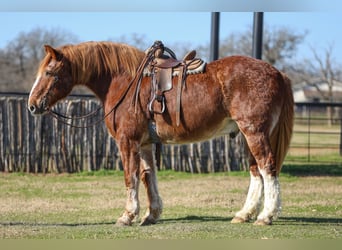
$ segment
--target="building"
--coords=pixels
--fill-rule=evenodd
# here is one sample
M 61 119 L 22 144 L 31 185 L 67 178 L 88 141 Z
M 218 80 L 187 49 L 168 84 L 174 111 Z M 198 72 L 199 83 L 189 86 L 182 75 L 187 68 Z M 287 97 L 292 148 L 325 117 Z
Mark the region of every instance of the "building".
M 328 102 L 328 100 L 323 98 L 328 96 L 329 88 L 327 83 L 325 82 L 319 82 L 314 85 L 315 84 L 309 84 L 305 82 L 301 83 L 294 86 L 293 85 L 293 90 L 294 98 L 295 102 Z M 333 86 L 333 102 L 342 102 L 342 82 L 336 81 L 335 82 Z

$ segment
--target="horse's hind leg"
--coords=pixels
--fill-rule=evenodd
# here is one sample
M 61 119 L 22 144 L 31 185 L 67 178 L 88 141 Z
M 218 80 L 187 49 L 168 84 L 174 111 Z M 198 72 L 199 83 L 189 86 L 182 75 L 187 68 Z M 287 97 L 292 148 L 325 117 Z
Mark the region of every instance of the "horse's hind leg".
M 263 182 L 262 177 L 260 174 L 255 160 L 254 157 L 250 156 L 250 183 L 248 192 L 247 197 L 245 203 L 243 207 L 240 211 L 236 213 L 234 218 L 232 219 L 231 223 L 241 223 L 249 221 L 253 216 L 256 216 L 259 211 L 262 199 L 263 189 Z
M 141 179 L 145 186 L 147 193 L 148 204 L 147 210 L 142 220 L 140 225 L 146 225 L 155 224 L 159 218 L 162 212 L 162 201 L 159 195 L 158 190 L 156 172 L 156 164 L 158 164 L 160 155 L 160 151 L 156 154 L 156 150 L 161 148 L 155 148 L 162 146 L 159 144 L 155 144 L 153 145 L 148 145 L 144 146 L 141 150 L 141 158 L 140 173 Z
M 257 220 L 254 224 L 257 225 L 268 225 L 272 224 L 272 221 L 277 218 L 281 211 L 280 187 L 279 179 L 278 176 L 273 175 L 269 173 L 267 169 L 260 169 L 260 171 L 263 177 L 264 183 L 264 190 L 265 188 L 264 195 L 264 207 L 262 212 L 258 215 Z
M 250 150 L 256 161 L 259 171 L 259 172 L 262 177 L 264 188 L 264 206 L 263 211 L 259 214 L 255 223 L 257 225 L 268 225 L 272 224 L 272 220 L 276 218 L 280 212 L 281 207 L 280 204 L 280 186 L 276 169 L 276 164 L 274 156 L 271 149 L 269 138 L 267 134 L 263 132 L 247 131 L 243 131 L 245 136 Z M 259 183 L 261 179 L 258 176 Z

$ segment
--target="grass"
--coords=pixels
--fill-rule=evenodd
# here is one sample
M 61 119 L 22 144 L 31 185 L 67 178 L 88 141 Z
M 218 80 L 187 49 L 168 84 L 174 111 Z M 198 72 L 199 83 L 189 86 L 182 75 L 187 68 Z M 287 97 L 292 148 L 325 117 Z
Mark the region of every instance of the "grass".
M 318 164 L 303 162 L 305 163 L 298 164 L 288 163 L 282 167 L 282 175 L 286 174 L 292 176 L 342 176 L 342 164 L 329 164 L 323 165 L 325 164 L 319 163 Z
M 325 124 L 311 124 L 310 128 L 309 128 L 307 124 L 302 124 L 294 123 L 294 131 L 291 142 L 290 149 L 287 156 L 286 160 L 293 162 L 307 162 L 314 163 L 312 162 L 327 163 L 342 163 L 342 157 L 340 153 L 340 146 L 341 140 L 340 135 L 341 129 L 340 125 L 335 125 L 329 126 Z M 310 130 L 310 135 L 308 132 Z
M 163 199 L 164 209 L 161 220 L 155 225 L 140 228 L 136 223 L 131 227 L 115 227 L 115 221 L 123 211 L 125 200 L 125 190 L 122 172 L 114 171 L 104 171 L 76 174 L 48 175 L 0 174 L 1 189 L 0 196 L 0 237 L 4 239 L 128 239 L 314 239 L 342 239 L 342 172 L 341 168 L 328 175 L 304 176 L 302 166 L 286 166 L 281 176 L 283 207 L 282 216 L 270 227 L 260 227 L 254 226 L 250 223 L 240 225 L 230 224 L 231 219 L 244 202 L 249 181 L 248 175 L 244 172 L 195 175 L 170 171 L 162 171 L 158 173 L 159 179 L 159 190 Z M 146 195 L 141 187 L 141 197 L 142 215 L 145 208 Z

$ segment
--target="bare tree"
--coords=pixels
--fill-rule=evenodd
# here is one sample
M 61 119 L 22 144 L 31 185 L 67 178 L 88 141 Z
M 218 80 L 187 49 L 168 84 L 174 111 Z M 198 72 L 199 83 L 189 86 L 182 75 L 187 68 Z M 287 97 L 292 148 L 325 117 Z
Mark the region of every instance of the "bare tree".
M 148 39 L 145 35 L 136 33 L 134 33 L 127 35 L 123 35 L 117 38 L 110 38 L 111 41 L 116 42 L 126 43 L 132 46 L 134 46 L 141 50 L 145 50 L 149 48 L 153 43 L 154 41 L 150 39 Z M 183 56 L 190 51 L 194 49 L 198 52 L 202 53 L 202 47 L 204 51 L 208 50 L 208 47 L 203 46 L 194 47 L 191 43 L 187 42 L 186 43 L 182 42 L 167 43 L 167 41 L 162 41 L 166 47 L 167 47 L 174 51 L 178 59 L 182 59 Z M 200 56 L 204 57 L 201 53 L 197 55 Z
M 145 36 L 147 35 L 136 33 L 131 33 L 133 34 L 123 35 L 122 35 L 118 37 L 112 37 L 108 39 L 111 41 L 116 42 L 130 44 L 128 45 L 134 46 L 141 50 L 145 50 L 149 48 L 153 43 L 154 42 L 150 40 Z
M 322 95 L 323 99 L 327 101 L 332 102 L 334 101 L 333 92 L 333 87 L 336 81 L 341 80 L 341 67 L 335 63 L 333 58 L 332 56 L 333 48 L 334 47 L 330 46 L 324 50 L 324 56 L 320 56 L 317 51 L 313 48 L 312 49 L 313 54 L 314 58 L 317 63 L 317 64 L 316 68 L 311 62 L 310 66 L 318 72 L 319 79 L 324 83 L 328 84 L 328 90 L 326 94 L 324 91 L 320 90 L 319 85 L 315 84 L 316 87 Z
M 296 32 L 286 27 L 276 27 L 270 28 L 267 24 L 264 28 L 263 37 L 263 59 L 273 65 L 281 69 L 286 68 L 288 62 L 295 54 L 299 45 L 304 41 L 307 32 Z M 220 55 L 224 56 L 236 54 L 251 56 L 252 54 L 252 28 L 250 28 L 242 33 L 235 33 L 230 35 L 225 39 L 224 39 L 220 48 Z
M 299 45 L 304 41 L 307 32 L 299 33 L 285 27 L 278 28 L 267 28 L 264 34 L 263 43 L 263 59 L 268 62 L 280 68 L 286 67 L 288 60 L 291 60 L 296 53 Z
M 342 82 L 342 66 L 338 63 L 337 63 L 333 57 L 333 46 L 329 44 L 320 54 L 316 48 L 311 47 L 313 57 L 305 59 L 303 63 L 295 65 L 292 70 L 297 77 L 299 82 L 300 81 L 308 86 L 314 87 L 319 94 L 322 100 L 326 102 L 335 102 L 334 95 L 334 87 L 337 82 Z M 332 125 L 333 111 L 330 106 L 327 109 L 328 125 Z
M 30 89 L 34 75 L 40 61 L 44 55 L 43 44 L 49 44 L 53 46 L 58 46 L 67 43 L 77 42 L 77 39 L 75 35 L 67 31 L 60 29 L 55 29 L 47 30 L 39 27 L 30 31 L 19 33 L 17 37 L 8 43 L 6 47 L 0 51 L 0 73 L 2 77 L 0 79 L 0 91 L 15 91 L 26 92 Z
M 333 46 L 329 46 L 324 49 L 323 53 L 319 53 L 315 48 L 311 47 L 313 57 L 304 59 L 302 63 L 297 63 L 291 66 L 290 70 L 293 72 L 292 74 L 296 75 L 297 82 L 302 82 L 309 86 L 313 86 L 321 96 L 322 100 L 329 102 L 334 102 L 333 88 L 337 82 L 342 82 L 342 66 L 338 63 L 337 63 L 333 57 Z M 322 87 L 325 83 L 328 88 L 329 89 L 325 90 Z

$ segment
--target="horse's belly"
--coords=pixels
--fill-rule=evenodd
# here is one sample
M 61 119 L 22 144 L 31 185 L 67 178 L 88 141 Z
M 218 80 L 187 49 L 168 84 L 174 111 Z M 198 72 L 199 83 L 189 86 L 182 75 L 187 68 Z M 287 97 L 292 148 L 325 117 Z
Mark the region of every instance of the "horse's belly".
M 216 137 L 226 135 L 232 135 L 232 134 L 236 135 L 239 131 L 239 129 L 236 122 L 230 118 L 227 118 L 223 121 L 222 126 L 212 137 Z
M 230 118 L 226 118 L 219 123 L 212 127 L 204 129 L 202 128 L 195 129 L 191 131 L 187 131 L 186 133 L 179 133 L 175 132 L 173 136 L 168 136 L 164 137 L 161 132 L 159 133 L 161 141 L 166 144 L 185 144 L 198 142 L 208 140 L 219 136 L 236 134 L 240 131 L 235 121 Z

